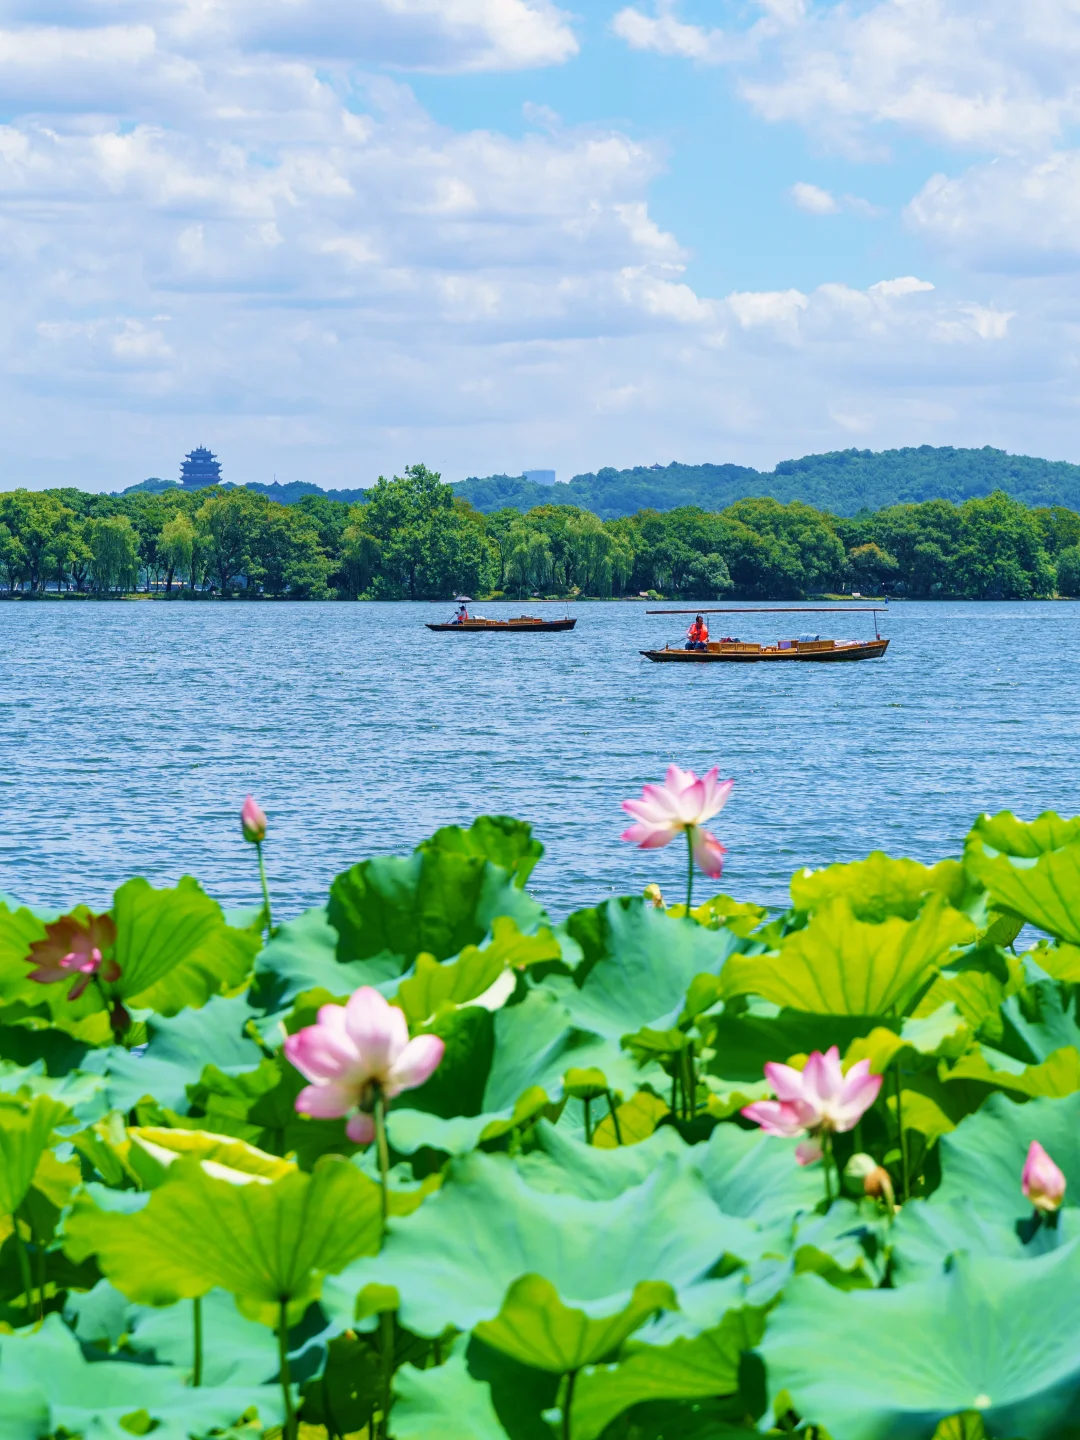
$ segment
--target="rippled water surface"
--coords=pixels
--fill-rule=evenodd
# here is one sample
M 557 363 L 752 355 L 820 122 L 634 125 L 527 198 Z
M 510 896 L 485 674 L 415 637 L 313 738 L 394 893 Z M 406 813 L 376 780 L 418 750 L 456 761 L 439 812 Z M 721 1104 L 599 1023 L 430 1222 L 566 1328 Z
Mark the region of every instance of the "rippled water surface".
M 7 603 L 0 606 L 0 670 L 6 702 L 0 734 L 0 889 L 35 903 L 103 902 L 119 880 L 138 872 L 161 884 L 192 872 L 226 905 L 256 901 L 254 855 L 238 838 L 237 811 L 247 790 L 259 796 L 272 820 L 266 856 L 280 910 L 291 913 L 322 898 L 333 874 L 366 855 L 405 851 L 438 826 L 492 811 L 531 819 L 548 852 L 530 886 L 557 913 L 658 879 L 680 893 L 683 851 L 641 853 L 619 842 L 620 802 L 674 761 L 700 769 L 716 763 L 738 783 L 715 828 L 730 850 L 724 888 L 739 896 L 782 904 L 792 869 L 857 857 L 876 847 L 928 860 L 956 852 L 976 812 L 1007 807 L 1029 817 L 1045 808 L 1080 809 L 1080 653 L 1074 643 L 1080 610 L 1069 604 L 897 604 L 883 620 L 892 645 L 884 661 L 847 665 L 659 666 L 642 659 L 639 647 L 678 639 L 684 621 L 646 616 L 642 604 L 580 604 L 574 633 L 510 637 L 433 635 L 422 622 L 447 618 L 451 607 L 384 604 Z M 812 626 L 839 637 L 872 634 L 871 616 L 740 618 L 741 638 L 766 639 Z

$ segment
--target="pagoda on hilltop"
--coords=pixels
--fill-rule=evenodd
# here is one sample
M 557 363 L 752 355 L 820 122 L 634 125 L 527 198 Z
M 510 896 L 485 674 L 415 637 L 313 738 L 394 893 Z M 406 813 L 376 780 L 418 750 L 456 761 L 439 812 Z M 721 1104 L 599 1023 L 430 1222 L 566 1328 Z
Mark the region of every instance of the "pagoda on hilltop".
M 221 464 L 208 448 L 200 445 L 186 455 L 181 466 L 181 482 L 184 487 L 190 490 L 205 488 L 219 483 L 221 478 Z

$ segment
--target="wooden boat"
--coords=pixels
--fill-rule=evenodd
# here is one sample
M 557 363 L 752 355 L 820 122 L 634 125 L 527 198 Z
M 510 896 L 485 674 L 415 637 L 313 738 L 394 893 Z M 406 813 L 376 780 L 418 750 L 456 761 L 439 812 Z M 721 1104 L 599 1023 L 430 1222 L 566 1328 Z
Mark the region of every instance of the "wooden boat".
M 734 663 L 779 662 L 845 662 L 881 658 L 889 645 L 889 639 L 877 638 L 865 641 L 842 641 L 826 640 L 781 642 L 775 645 L 763 645 L 739 642 L 709 642 L 706 650 L 665 647 L 661 650 L 642 650 L 640 654 L 655 662 L 696 663 L 728 662 Z
M 553 620 L 546 620 L 540 617 L 523 615 L 505 620 L 494 620 L 481 617 L 474 618 L 458 623 L 427 623 L 427 629 L 437 632 L 483 633 L 529 633 L 573 630 L 576 624 L 576 618 L 566 617 Z
M 749 643 L 726 638 L 718 641 L 708 641 L 704 649 L 687 649 L 683 646 L 641 650 L 641 654 L 652 661 L 663 663 L 704 663 L 813 662 L 822 663 L 849 662 L 883 657 L 890 641 L 880 636 L 876 617 L 884 611 L 879 606 L 847 607 L 842 612 L 835 607 L 800 606 L 792 607 L 743 607 L 702 607 L 698 610 L 648 610 L 647 614 L 657 615 L 838 614 L 850 614 L 855 610 L 874 615 L 875 637 L 871 640 L 839 640 L 805 637 L 801 639 L 779 640 L 772 644 Z

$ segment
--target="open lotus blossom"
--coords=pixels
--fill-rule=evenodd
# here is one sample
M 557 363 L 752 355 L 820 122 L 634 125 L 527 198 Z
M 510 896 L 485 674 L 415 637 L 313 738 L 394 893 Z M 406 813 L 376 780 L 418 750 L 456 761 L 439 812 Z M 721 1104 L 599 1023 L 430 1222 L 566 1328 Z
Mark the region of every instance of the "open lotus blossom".
M 84 919 L 74 915 L 65 916 L 46 927 L 46 936 L 32 945 L 28 958 L 36 967 L 27 978 L 43 984 L 61 982 L 74 974 L 76 978 L 68 993 L 69 1000 L 77 1000 L 97 975 L 109 983 L 120 978 L 121 969 L 114 959 L 105 960 L 103 952 L 115 943 L 116 935 L 114 922 L 107 913 L 99 916 L 89 915 Z
M 723 808 L 734 784 L 733 780 L 719 781 L 717 766 L 699 778 L 694 772 L 671 765 L 662 784 L 645 784 L 641 798 L 622 801 L 622 808 L 635 819 L 635 823 L 623 833 L 621 838 L 645 849 L 663 848 L 682 833 L 687 835 L 693 864 L 711 878 L 721 876 L 726 848 L 703 826 Z M 691 904 L 688 887 L 687 910 Z
M 859 1061 L 845 1074 L 841 1067 L 838 1048 L 834 1046 L 824 1053 L 813 1051 L 802 1072 L 788 1065 L 768 1062 L 763 1071 L 778 1098 L 756 1102 L 742 1109 L 743 1116 L 759 1124 L 766 1133 L 786 1137 L 809 1135 L 815 1138 L 827 1133 L 850 1131 L 876 1099 L 882 1085 L 882 1077 L 870 1074 L 870 1060 Z M 821 1146 L 811 1143 L 799 1146 L 796 1156 L 800 1164 L 808 1164 L 821 1157 Z
M 267 816 L 250 794 L 246 798 L 242 807 L 241 814 L 242 833 L 245 840 L 253 844 L 260 844 L 265 838 L 267 831 Z
M 1031 1141 L 1022 1174 L 1022 1189 L 1025 1196 L 1036 1209 L 1044 1213 L 1052 1213 L 1060 1209 L 1067 1185 L 1066 1177 L 1039 1142 Z
M 409 1039 L 407 1021 L 401 1009 L 388 1003 L 377 990 L 366 986 L 357 990 L 344 1006 L 330 1004 L 319 1008 L 317 1023 L 286 1038 L 284 1049 L 287 1058 L 309 1082 L 294 1102 L 297 1111 L 318 1118 L 349 1117 L 345 1132 L 355 1144 L 369 1144 L 376 1136 L 371 1111 L 379 1092 L 386 1100 L 423 1084 L 441 1063 L 445 1049 L 444 1040 L 428 1034 Z

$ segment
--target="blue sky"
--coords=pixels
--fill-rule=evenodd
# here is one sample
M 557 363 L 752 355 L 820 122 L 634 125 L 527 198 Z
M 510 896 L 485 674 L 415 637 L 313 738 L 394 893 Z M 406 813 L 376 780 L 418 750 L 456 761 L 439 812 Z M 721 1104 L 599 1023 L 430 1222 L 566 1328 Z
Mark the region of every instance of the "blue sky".
M 9 484 L 118 488 L 151 474 L 175 475 L 183 452 L 199 441 L 214 446 L 231 480 L 306 479 L 328 486 L 364 484 L 420 458 L 450 477 L 554 466 L 562 478 L 600 465 L 713 460 L 760 465 L 823 449 L 925 444 L 982 445 L 1079 460 L 1080 84 L 1080 0 L 581 0 L 0 0 L 0 295 L 0 396 Z

